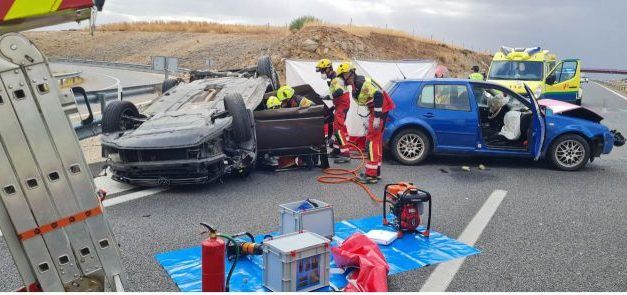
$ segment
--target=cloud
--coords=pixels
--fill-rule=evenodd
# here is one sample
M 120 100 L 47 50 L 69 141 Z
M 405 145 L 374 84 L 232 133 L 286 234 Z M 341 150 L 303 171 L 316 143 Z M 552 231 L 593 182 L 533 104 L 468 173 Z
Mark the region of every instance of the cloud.
M 586 65 L 627 68 L 627 61 L 618 49 L 627 47 L 627 39 L 623 27 L 624 11 L 627 11 L 627 1 L 615 0 L 595 1 L 573 0 L 536 0 L 514 1 L 490 0 L 228 0 L 184 0 L 180 1 L 162 0 L 107 0 L 103 13 L 99 17 L 99 23 L 142 20 L 190 20 L 232 23 L 285 25 L 298 16 L 312 15 L 328 22 L 336 23 L 378 26 L 399 29 L 475 49 L 494 52 L 502 45 L 523 46 L 542 46 L 556 52 L 562 57 L 580 57 Z M 69 24 L 61 28 L 77 27 Z

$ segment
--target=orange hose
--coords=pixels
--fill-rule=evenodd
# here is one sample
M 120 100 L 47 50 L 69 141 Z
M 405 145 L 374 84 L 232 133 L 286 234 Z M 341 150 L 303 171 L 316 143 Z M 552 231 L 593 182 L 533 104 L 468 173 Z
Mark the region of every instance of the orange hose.
M 336 184 L 347 183 L 351 182 L 356 184 L 362 188 L 374 202 L 382 203 L 382 199 L 378 198 L 370 189 L 368 186 L 362 183 L 357 180 L 358 176 L 358 172 L 364 167 L 365 163 L 365 156 L 363 152 L 355 145 L 351 143 L 347 143 L 352 149 L 358 151 L 360 157 L 355 157 L 352 153 L 351 156 L 352 159 L 360 159 L 361 163 L 357 167 L 353 169 L 335 168 L 328 168 L 323 171 L 324 175 L 317 177 L 317 181 L 321 183 L 328 184 Z

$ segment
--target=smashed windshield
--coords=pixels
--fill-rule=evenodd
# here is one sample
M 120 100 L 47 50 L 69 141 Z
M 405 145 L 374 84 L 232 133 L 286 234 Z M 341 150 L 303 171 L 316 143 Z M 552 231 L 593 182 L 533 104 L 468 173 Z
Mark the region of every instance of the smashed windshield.
M 493 80 L 513 80 L 536 81 L 542 80 L 543 76 L 543 62 L 519 61 L 493 61 L 491 65 L 488 79 Z

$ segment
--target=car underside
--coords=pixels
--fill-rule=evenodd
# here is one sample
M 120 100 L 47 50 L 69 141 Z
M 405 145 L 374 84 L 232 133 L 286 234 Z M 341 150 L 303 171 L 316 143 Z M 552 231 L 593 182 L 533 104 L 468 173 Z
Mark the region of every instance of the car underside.
M 127 101 L 117 101 L 108 105 L 103 114 L 102 154 L 108 161 L 114 180 L 143 186 L 196 184 L 213 182 L 228 174 L 246 175 L 254 169 L 259 153 L 275 155 L 291 155 L 326 154 L 326 146 L 323 128 L 326 119 L 324 106 L 317 106 L 307 109 L 264 110 L 264 101 L 277 87 L 276 73 L 266 57 L 261 57 L 258 67 L 238 71 L 218 72 L 193 72 L 189 83 L 167 80 L 163 84 L 165 92 L 151 103 L 141 114 L 133 104 Z M 309 86 L 299 92 L 307 92 L 314 100 L 321 101 Z

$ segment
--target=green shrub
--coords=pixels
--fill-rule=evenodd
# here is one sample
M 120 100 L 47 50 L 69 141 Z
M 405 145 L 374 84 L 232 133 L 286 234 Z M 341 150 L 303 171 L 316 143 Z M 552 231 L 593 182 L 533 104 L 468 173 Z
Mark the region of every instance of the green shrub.
M 289 26 L 290 31 L 294 32 L 298 31 L 304 27 L 307 23 L 315 22 L 319 22 L 321 21 L 317 18 L 313 16 L 301 16 L 291 21 L 290 25 Z

